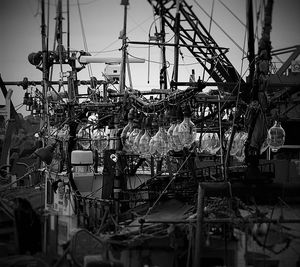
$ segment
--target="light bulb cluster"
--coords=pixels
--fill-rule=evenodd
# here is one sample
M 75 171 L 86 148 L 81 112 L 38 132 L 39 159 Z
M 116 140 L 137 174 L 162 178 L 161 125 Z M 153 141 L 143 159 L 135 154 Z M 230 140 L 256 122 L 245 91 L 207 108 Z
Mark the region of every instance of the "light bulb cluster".
M 109 137 L 105 128 L 102 129 L 94 126 L 98 118 L 90 117 L 87 124 L 82 125 L 77 135 L 79 145 L 84 149 L 95 149 L 100 152 L 106 149 L 118 149 L 115 143 L 117 139 L 122 145 L 122 150 L 126 153 L 138 155 L 143 158 L 149 159 L 151 156 L 157 159 L 164 157 L 171 151 L 178 152 L 184 149 L 190 149 L 196 141 L 197 137 L 197 133 L 195 125 L 192 120 L 192 113 L 190 105 L 185 105 L 182 111 L 181 105 L 174 109 L 170 109 L 166 114 L 161 113 L 157 119 L 156 115 L 148 116 L 142 113 L 138 113 L 133 107 L 128 113 L 128 122 L 123 129 L 118 128 L 118 123 L 114 121 L 110 126 Z M 269 147 L 273 152 L 277 152 L 283 145 L 285 140 L 285 132 L 279 121 L 275 121 L 274 125 L 268 130 L 268 134 L 265 143 L 265 147 Z M 210 132 L 201 134 L 200 147 L 200 151 L 206 153 L 213 155 L 220 153 L 221 149 L 221 144 L 218 132 Z M 244 131 L 237 131 L 234 135 L 230 151 L 230 155 L 241 162 L 245 160 L 245 144 L 248 137 L 248 133 Z M 223 138 L 224 146 L 228 148 L 229 141 L 231 136 L 232 129 L 230 128 L 224 134 Z M 155 132 L 151 131 L 150 129 L 159 129 Z M 111 146 L 111 140 L 115 144 Z
M 173 109 L 165 114 L 160 114 L 159 118 L 153 117 L 145 117 L 144 119 L 142 114 L 137 114 L 134 110 L 130 110 L 128 114 L 128 122 L 121 134 L 121 138 L 123 146 L 123 151 L 129 153 L 137 154 L 141 157 L 148 158 L 152 156 L 157 159 L 166 156 L 169 151 L 179 151 L 185 148 L 190 149 L 196 140 L 197 134 L 195 124 L 191 121 L 192 114 L 190 106 L 186 105 L 182 114 L 181 106 L 177 109 L 177 115 Z M 158 129 L 156 133 L 151 134 L 149 128 Z M 141 120 L 137 120 L 139 116 Z

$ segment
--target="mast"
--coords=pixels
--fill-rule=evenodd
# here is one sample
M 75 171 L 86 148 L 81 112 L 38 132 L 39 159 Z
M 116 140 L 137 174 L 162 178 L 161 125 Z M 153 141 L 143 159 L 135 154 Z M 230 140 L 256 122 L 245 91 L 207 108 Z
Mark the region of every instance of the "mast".
M 70 53 L 70 5 L 69 0 L 67 0 L 67 54 L 69 57 Z
M 254 38 L 253 19 L 253 5 L 252 0 L 247 0 L 247 20 L 248 40 L 248 53 L 247 57 L 249 62 L 249 72 L 248 81 L 252 86 L 254 76 L 255 68 L 255 61 L 254 63 L 255 57 Z
M 180 13 L 179 9 L 180 9 L 181 0 L 177 0 L 176 3 L 176 13 L 174 29 L 175 36 L 174 45 L 175 43 L 174 50 L 174 64 L 173 75 L 173 79 L 175 83 L 174 89 L 176 90 L 177 88 L 176 82 L 178 82 L 178 72 L 179 54 L 179 43 L 180 25 Z
M 121 5 L 124 5 L 124 19 L 123 23 L 122 40 L 122 63 L 121 67 L 120 84 L 120 91 L 122 94 L 125 90 L 126 74 L 126 68 L 127 50 L 126 36 L 127 26 L 127 7 L 129 4 L 129 0 L 121 0 Z
M 248 137 L 245 144 L 245 162 L 247 165 L 247 171 L 246 178 L 259 177 L 260 173 L 258 168 L 260 151 L 261 147 L 267 136 L 267 122 L 264 114 L 267 108 L 267 101 L 266 92 L 269 76 L 269 66 L 271 58 L 271 43 L 270 38 L 272 18 L 273 0 L 268 0 L 265 9 L 265 15 L 262 36 L 259 41 L 258 54 L 255 64 L 255 70 L 251 94 L 251 101 L 248 107 L 246 120 L 246 124 L 248 127 Z
M 166 59 L 166 47 L 163 45 L 161 48 L 162 66 L 162 68 L 160 72 L 160 89 L 167 89 L 167 75 L 166 68 L 167 70 Z M 160 0 L 160 15 L 161 33 L 161 39 L 160 39 L 163 44 L 165 43 L 165 29 L 164 6 L 162 2 L 162 0 Z
M 44 105 L 44 111 L 42 121 L 42 126 L 46 121 L 47 125 L 47 129 L 49 129 L 48 106 L 47 94 L 48 90 L 49 82 L 49 67 L 48 60 L 47 39 L 46 33 L 45 14 L 45 1 L 43 0 L 41 2 L 41 13 L 42 11 L 41 18 L 41 27 L 42 47 L 42 54 L 43 70 L 42 68 L 43 76 L 43 81 L 42 85 L 43 91 L 43 95 L 45 96 Z

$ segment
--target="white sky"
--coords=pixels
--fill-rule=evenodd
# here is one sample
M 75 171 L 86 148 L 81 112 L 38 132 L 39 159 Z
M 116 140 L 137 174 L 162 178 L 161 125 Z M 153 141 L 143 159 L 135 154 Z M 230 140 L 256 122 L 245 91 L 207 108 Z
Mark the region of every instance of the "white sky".
M 0 7 L 0 31 L 1 35 L 0 48 L 0 73 L 4 81 L 21 81 L 25 76 L 32 80 L 42 80 L 42 73 L 29 63 L 27 58 L 30 53 L 41 50 L 41 27 L 40 8 L 37 0 L 1 0 Z M 79 0 L 82 14 L 86 39 L 89 51 L 94 55 L 106 57 L 121 57 L 121 41 L 118 37 L 123 25 L 123 8 L 120 4 L 121 0 Z M 274 49 L 287 47 L 300 44 L 300 0 L 274 0 L 273 17 L 271 40 Z M 225 3 L 232 11 L 237 16 L 245 23 L 246 19 L 246 0 L 214 0 L 214 6 L 213 19 L 243 48 L 245 32 L 244 26 L 221 4 Z M 153 20 L 153 12 L 149 3 L 145 0 L 129 0 L 127 33 L 130 41 L 148 41 L 149 28 Z M 144 90 L 152 88 L 159 88 L 159 63 L 150 63 L 150 81 L 148 85 L 148 63 L 143 64 L 132 64 L 131 69 L 134 88 Z M 230 48 L 227 56 L 234 66 L 240 71 L 242 53 L 213 22 L 211 30 L 211 35 L 217 42 L 219 46 Z M 71 8 L 71 48 L 79 50 L 84 49 L 78 9 L 76 0 L 70 0 Z M 196 61 L 188 52 L 182 50 L 185 60 L 180 59 L 180 68 L 179 81 L 187 81 L 192 69 L 196 69 L 196 77 L 201 76 L 200 69 L 193 65 Z M 199 14 L 200 21 L 208 28 L 209 20 L 199 7 L 199 4 L 210 14 L 213 0 L 185 0 L 193 6 L 194 13 Z M 148 59 L 148 46 L 129 45 L 129 53 L 135 56 Z M 55 7 L 56 0 L 50 0 L 50 37 L 49 42 L 51 49 L 53 45 Z M 24 92 L 21 87 L 7 86 L 7 89 L 12 88 L 14 92 L 12 99 L 15 107 L 22 103 Z M 92 64 L 93 75 L 99 80 L 103 79 L 102 74 L 105 64 Z M 159 61 L 159 48 L 151 47 L 151 61 Z M 88 73 L 86 68 L 79 73 L 79 79 L 88 79 Z M 173 64 L 173 48 L 168 47 L 169 62 Z M 254 0 L 254 11 L 259 7 L 260 0 Z M 22 107 L 19 111 L 25 115 L 29 114 Z M 4 98 L 0 93 L 0 104 L 4 104 Z M 165 39 L 173 37 L 170 30 Z M 247 67 L 248 62 L 244 60 L 244 71 Z M 258 27 L 260 38 L 261 26 L 260 21 Z M 172 66 L 169 70 L 169 76 L 172 76 Z M 154 33 L 154 27 L 152 27 L 151 35 Z

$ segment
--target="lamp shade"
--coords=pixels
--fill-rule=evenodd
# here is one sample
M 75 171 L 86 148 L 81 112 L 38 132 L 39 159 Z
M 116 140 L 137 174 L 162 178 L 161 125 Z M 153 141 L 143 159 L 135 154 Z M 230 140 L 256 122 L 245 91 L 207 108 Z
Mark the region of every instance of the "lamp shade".
M 51 163 L 53 159 L 53 153 L 55 149 L 56 145 L 56 143 L 51 144 L 53 145 L 49 145 L 43 148 L 40 148 L 35 151 L 34 154 L 38 157 L 44 162 L 48 165 L 51 164 Z

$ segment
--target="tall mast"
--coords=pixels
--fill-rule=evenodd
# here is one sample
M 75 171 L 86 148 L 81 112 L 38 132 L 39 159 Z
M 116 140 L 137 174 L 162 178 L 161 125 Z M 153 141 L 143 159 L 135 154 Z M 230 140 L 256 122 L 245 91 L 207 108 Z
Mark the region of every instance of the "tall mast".
M 69 0 L 67 0 L 67 54 L 69 57 L 70 53 L 70 5 Z
M 166 47 L 163 45 L 161 48 L 162 66 L 161 72 L 160 75 L 160 89 L 167 89 L 167 76 L 166 67 L 167 69 L 166 62 Z M 165 29 L 164 6 L 162 2 L 162 0 L 160 0 L 160 15 L 161 33 L 161 39 L 160 39 L 163 44 L 165 43 Z
M 174 64 L 173 75 L 173 79 L 175 83 L 178 82 L 178 71 L 179 53 L 179 43 L 180 25 L 180 13 L 179 9 L 180 9 L 181 0 L 177 0 L 176 3 L 176 12 L 175 23 L 174 30 L 175 28 L 174 34 L 175 32 L 175 37 L 174 44 L 175 42 L 174 53 Z M 177 87 L 177 85 L 175 85 L 174 89 L 178 88 Z
M 259 172 L 258 165 L 259 161 L 260 149 L 267 136 L 266 124 L 267 124 L 264 112 L 267 108 L 267 99 L 266 94 L 268 76 L 270 71 L 269 66 L 271 58 L 271 46 L 270 35 L 272 27 L 272 18 L 273 0 L 268 0 L 265 9 L 265 15 L 262 35 L 259 41 L 257 59 L 255 63 L 255 70 L 251 94 L 251 101 L 248 107 L 248 113 L 250 114 L 247 122 L 248 128 L 248 137 L 245 146 L 245 162 L 248 166 L 247 175 L 250 177 L 258 176 Z
M 129 0 L 122 0 L 120 5 L 124 5 L 124 18 L 122 36 L 122 63 L 121 67 L 120 84 L 120 91 L 121 93 L 125 91 L 126 73 L 126 68 L 127 50 L 126 36 L 127 24 L 127 7 L 129 4 Z
M 248 40 L 248 53 L 247 57 L 249 62 L 249 74 L 248 81 L 251 85 L 253 82 L 254 75 L 255 69 L 255 61 L 254 63 L 255 57 L 254 38 L 253 19 L 253 5 L 252 0 L 247 0 L 247 20 Z
M 41 13 L 41 27 L 42 47 L 43 67 L 42 72 L 43 70 L 43 85 L 42 83 L 43 91 L 43 95 L 46 96 L 47 94 L 49 78 L 49 69 L 48 58 L 47 43 L 46 39 L 47 39 L 46 33 L 45 14 L 45 1 L 43 0 L 41 2 L 42 15 Z M 48 99 L 45 96 L 44 108 L 44 112 L 45 116 L 44 119 L 47 118 L 48 104 L 46 99 Z

